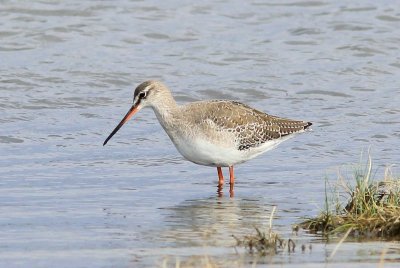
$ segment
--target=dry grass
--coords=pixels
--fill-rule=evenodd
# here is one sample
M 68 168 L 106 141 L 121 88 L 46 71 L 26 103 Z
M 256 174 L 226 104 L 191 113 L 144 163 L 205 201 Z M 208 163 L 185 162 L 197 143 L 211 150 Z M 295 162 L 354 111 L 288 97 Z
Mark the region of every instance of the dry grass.
M 376 181 L 372 179 L 372 161 L 370 156 L 367 162 L 366 168 L 362 169 L 359 167 L 355 169 L 353 177 L 351 180 L 352 184 L 341 175 L 339 175 L 338 183 L 333 186 L 326 182 L 326 191 L 325 208 L 316 218 L 312 218 L 303 222 L 301 226 L 314 232 L 321 232 L 326 235 L 333 234 L 344 233 L 351 229 L 350 235 L 359 237 L 372 238 L 381 237 L 395 239 L 400 239 L 400 178 L 395 178 L 388 167 L 385 171 L 384 178 L 380 181 Z
M 237 242 L 237 246 L 241 246 L 246 248 L 250 254 L 257 253 L 263 256 L 275 254 L 286 249 L 286 247 L 289 252 L 293 252 L 295 248 L 295 244 L 293 240 L 290 239 L 286 240 L 282 239 L 277 233 L 273 231 L 272 227 L 272 223 L 274 212 L 275 214 L 276 207 L 274 206 L 270 216 L 269 227 L 267 231 L 265 232 L 260 231 L 259 229 L 255 227 L 256 233 L 257 234 L 251 235 L 246 236 L 242 239 L 237 238 L 239 237 L 233 236 Z

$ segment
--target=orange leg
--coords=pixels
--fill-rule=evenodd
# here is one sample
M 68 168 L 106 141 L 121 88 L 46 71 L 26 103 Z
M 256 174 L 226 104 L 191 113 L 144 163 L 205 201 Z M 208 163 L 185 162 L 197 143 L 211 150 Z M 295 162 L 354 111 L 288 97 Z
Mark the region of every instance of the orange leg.
M 234 182 L 234 171 L 233 166 L 230 166 L 229 168 L 230 180 L 230 184 L 232 184 L 233 186 Z
M 221 167 L 217 167 L 218 174 L 219 180 L 218 185 L 221 186 L 224 184 L 224 179 L 222 171 L 222 168 Z
M 233 197 L 234 195 L 234 171 L 233 166 L 231 166 L 229 167 L 230 181 L 230 197 Z

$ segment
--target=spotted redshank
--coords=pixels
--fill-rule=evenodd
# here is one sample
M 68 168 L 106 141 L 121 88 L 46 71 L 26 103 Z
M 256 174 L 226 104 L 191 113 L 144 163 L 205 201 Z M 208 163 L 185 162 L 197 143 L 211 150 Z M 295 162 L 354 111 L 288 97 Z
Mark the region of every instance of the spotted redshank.
M 104 142 L 104 146 L 120 128 L 137 112 L 145 107 L 151 107 L 155 113 L 159 122 L 166 132 L 179 152 L 188 160 L 196 164 L 217 167 L 219 181 L 218 185 L 221 191 L 224 179 L 221 167 L 229 167 L 231 196 L 233 195 L 234 177 L 233 166 L 244 162 L 272 149 L 282 142 L 292 137 L 296 134 L 303 132 L 313 124 L 309 122 L 281 118 L 264 113 L 239 102 L 226 100 L 214 100 L 193 102 L 185 105 L 177 105 L 170 91 L 163 83 L 156 81 L 146 81 L 139 85 L 135 90 L 133 98 L 133 104 L 129 111 Z

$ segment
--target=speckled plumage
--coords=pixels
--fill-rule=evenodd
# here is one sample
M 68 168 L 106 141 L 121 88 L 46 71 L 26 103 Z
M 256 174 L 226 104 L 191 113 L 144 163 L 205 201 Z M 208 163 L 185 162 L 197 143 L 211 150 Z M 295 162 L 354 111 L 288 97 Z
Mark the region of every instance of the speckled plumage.
M 287 119 L 266 114 L 239 102 L 226 100 L 215 100 L 194 102 L 183 105 L 177 105 L 169 89 L 159 81 L 146 81 L 138 86 L 134 91 L 133 104 L 131 108 L 122 120 L 107 138 L 103 145 L 138 111 L 145 107 L 151 107 L 155 113 L 158 120 L 180 153 L 188 160 L 195 163 L 208 166 L 214 166 L 218 168 L 219 186 L 223 184 L 223 178 L 221 167 L 229 167 L 230 174 L 231 194 L 233 193 L 234 176 L 233 171 L 233 165 L 244 162 L 274 148 L 280 143 L 296 134 L 304 131 L 311 126 L 310 122 Z
M 272 116 L 252 108 L 237 101 L 221 100 L 205 101 L 195 102 L 182 107 L 186 113 L 191 113 L 192 121 L 198 125 L 210 125 L 211 131 L 215 131 L 218 133 L 222 133 L 226 132 L 234 134 L 234 142 L 238 150 L 248 150 L 261 145 L 268 141 L 282 138 L 288 135 L 300 132 L 304 130 L 311 125 L 311 123 L 302 121 L 294 120 Z
M 150 106 L 154 111 L 160 123 L 180 153 L 187 159 L 198 164 L 213 166 L 229 166 L 243 162 L 273 148 L 292 134 L 302 132 L 311 125 L 311 123 L 287 119 L 269 115 L 236 101 L 222 100 L 214 100 L 193 102 L 183 105 L 177 105 L 169 89 L 159 81 L 146 81 L 136 88 L 134 94 L 134 103 L 141 107 Z

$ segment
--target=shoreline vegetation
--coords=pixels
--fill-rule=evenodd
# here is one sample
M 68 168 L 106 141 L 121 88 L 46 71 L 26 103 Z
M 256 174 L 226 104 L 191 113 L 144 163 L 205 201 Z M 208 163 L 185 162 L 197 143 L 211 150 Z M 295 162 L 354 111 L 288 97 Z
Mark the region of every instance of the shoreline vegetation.
M 328 261 L 332 259 L 342 244 L 349 237 L 372 240 L 376 239 L 395 240 L 400 240 L 400 177 L 393 176 L 390 167 L 386 168 L 383 177 L 379 180 L 374 178 L 375 174 L 372 167 L 372 160 L 369 154 L 366 165 L 355 165 L 351 176 L 346 177 L 339 173 L 336 183 L 325 180 L 325 201 L 324 207 L 317 217 L 307 219 L 293 226 L 292 231 L 297 233 L 300 227 L 308 232 L 324 236 L 328 241 L 330 237 L 340 238 L 327 260 Z M 273 219 L 277 206 L 273 206 L 269 220 L 269 225 L 265 232 L 255 226 L 255 233 L 241 238 L 232 235 L 236 242 L 235 250 L 239 257 L 236 247 L 243 247 L 246 253 L 257 257 L 272 256 L 283 252 L 294 253 L 296 246 L 295 241 L 290 238 L 286 240 L 273 230 Z M 195 256 L 186 260 L 175 259 L 174 267 L 205 267 L 210 268 L 221 267 L 219 263 L 209 256 Z M 312 243 L 307 246 L 303 244 L 298 246 L 303 253 L 307 250 L 312 251 Z M 240 258 L 231 262 L 235 266 L 242 266 L 244 259 Z M 162 267 L 169 267 L 169 258 L 164 258 Z M 380 265 L 384 264 L 385 249 L 381 254 Z
M 311 233 L 320 234 L 328 239 L 332 236 L 342 236 L 338 246 L 344 242 L 348 236 L 359 239 L 377 239 L 400 240 L 400 177 L 394 177 L 389 166 L 386 168 L 382 179 L 375 179 L 375 173 L 373 169 L 371 156 L 369 154 L 366 165 L 359 164 L 352 166 L 352 175 L 347 177 L 339 173 L 337 182 L 332 183 L 325 179 L 325 201 L 324 207 L 317 217 L 309 218 L 298 224 L 294 225 L 293 231 L 297 232 L 301 226 L 301 228 Z M 262 256 L 276 254 L 286 250 L 289 252 L 294 252 L 296 245 L 292 239 L 284 239 L 277 233 L 273 231 L 272 221 L 277 207 L 273 207 L 270 217 L 269 226 L 264 233 L 255 227 L 256 233 L 252 235 L 248 235 L 241 238 L 234 236 L 238 247 L 243 247 L 251 254 L 257 253 Z M 303 252 L 305 245 L 301 245 Z
M 238 247 L 245 247 L 250 254 L 257 253 L 262 256 L 269 255 L 273 255 L 283 251 L 287 249 L 288 252 L 294 252 L 296 245 L 292 239 L 285 239 L 281 238 L 279 234 L 273 231 L 272 224 L 274 214 L 276 210 L 276 206 L 273 206 L 269 222 L 269 226 L 266 232 L 262 232 L 259 228 L 255 227 L 256 233 L 257 234 L 245 236 L 241 239 L 233 235 L 233 237 L 236 241 Z
M 325 186 L 325 201 L 324 208 L 317 217 L 307 219 L 299 224 L 304 229 L 308 230 L 313 233 L 320 233 L 328 238 L 331 235 L 339 235 L 345 233 L 351 237 L 362 239 L 371 239 L 382 238 L 392 240 L 396 240 L 400 239 L 400 177 L 394 177 L 389 167 L 386 168 L 382 179 L 378 180 L 374 179 L 371 156 L 369 156 L 366 166 L 364 168 L 360 165 L 354 167 L 353 175 L 349 179 L 339 174 L 337 183 L 331 184 L 326 179 Z

